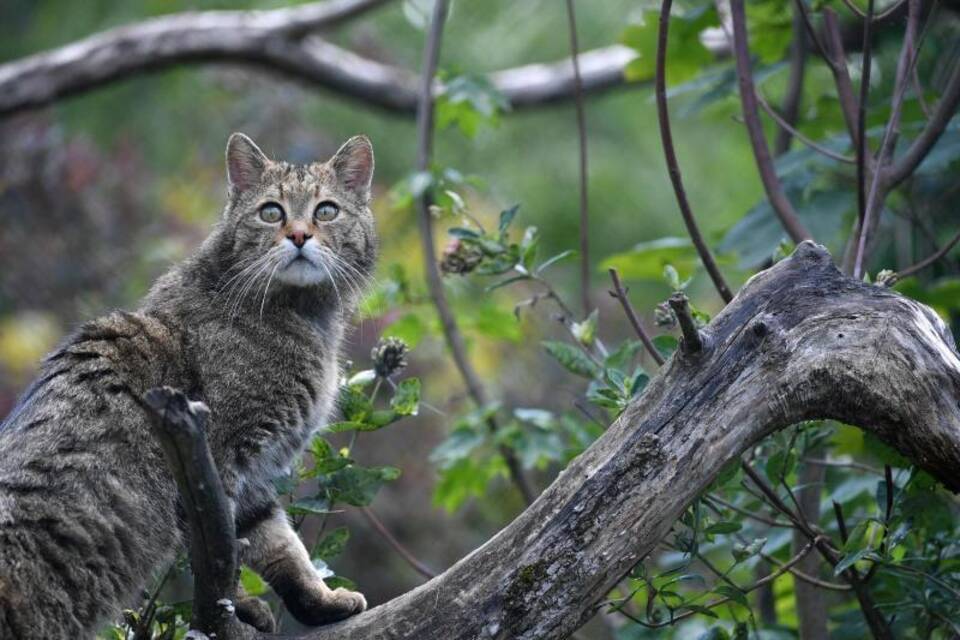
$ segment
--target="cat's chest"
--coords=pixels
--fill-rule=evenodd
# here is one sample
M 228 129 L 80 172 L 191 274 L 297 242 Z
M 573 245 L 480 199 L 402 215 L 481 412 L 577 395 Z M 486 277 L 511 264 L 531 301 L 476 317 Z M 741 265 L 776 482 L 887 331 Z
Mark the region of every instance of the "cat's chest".
M 339 377 L 338 362 L 339 341 L 327 335 L 302 332 L 294 335 L 237 334 L 208 352 L 203 382 L 221 443 L 228 448 L 239 466 L 265 474 L 278 473 L 300 452 L 315 429 L 326 421 L 335 401 Z

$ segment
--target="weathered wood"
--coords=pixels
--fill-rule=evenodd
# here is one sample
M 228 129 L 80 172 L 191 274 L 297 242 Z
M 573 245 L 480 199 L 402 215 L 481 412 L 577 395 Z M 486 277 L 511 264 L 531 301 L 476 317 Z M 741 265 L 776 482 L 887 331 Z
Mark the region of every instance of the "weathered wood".
M 40 106 L 132 76 L 185 64 L 230 63 L 266 68 L 381 108 L 413 117 L 418 102 L 417 77 L 412 71 L 362 57 L 309 33 L 335 25 L 390 0 L 330 0 L 290 8 L 267 11 L 207 11 L 172 14 L 109 30 L 64 46 L 0 65 L 0 116 Z M 504 96 L 513 109 L 530 107 L 567 99 L 574 94 L 574 77 L 569 59 L 546 64 L 531 64 L 490 73 L 488 79 Z M 628 47 L 615 45 L 584 52 L 579 57 L 584 92 L 597 92 L 626 84 L 622 71 L 637 53 Z M 443 90 L 439 83 L 434 92 Z
M 960 362 L 950 332 L 931 309 L 888 290 L 842 277 L 823 248 L 804 241 L 792 256 L 751 279 L 735 298 L 704 330 L 704 349 L 695 359 L 677 355 L 661 369 L 661 373 L 599 440 L 569 465 L 531 507 L 484 545 L 429 583 L 352 619 L 307 633 L 309 640 L 407 639 L 428 640 L 507 639 L 548 640 L 566 637 L 595 612 L 595 605 L 637 561 L 648 555 L 682 511 L 709 484 L 723 466 L 766 435 L 801 420 L 827 418 L 841 420 L 868 429 L 955 491 L 960 490 Z
M 190 402 L 183 393 L 167 387 L 150 389 L 143 397 L 144 407 L 150 419 L 152 432 L 160 444 L 172 474 L 177 484 L 191 534 L 190 555 L 195 584 L 191 628 L 229 640 L 242 640 L 255 637 L 253 629 L 242 624 L 236 619 L 234 603 L 239 568 L 234 516 L 206 441 L 205 425 L 209 410 L 201 403 Z

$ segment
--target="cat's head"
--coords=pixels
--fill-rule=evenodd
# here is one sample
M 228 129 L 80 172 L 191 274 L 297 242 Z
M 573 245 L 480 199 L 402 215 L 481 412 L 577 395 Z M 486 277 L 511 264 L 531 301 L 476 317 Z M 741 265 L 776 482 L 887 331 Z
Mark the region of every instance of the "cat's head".
M 369 206 L 374 165 L 373 147 L 366 136 L 350 138 L 329 161 L 297 166 L 268 158 L 250 138 L 235 132 L 229 139 L 226 152 L 229 202 L 223 215 L 220 253 L 229 263 L 230 276 L 264 288 L 275 287 L 329 287 L 337 289 L 337 295 L 355 292 L 372 271 L 376 255 L 375 225 Z

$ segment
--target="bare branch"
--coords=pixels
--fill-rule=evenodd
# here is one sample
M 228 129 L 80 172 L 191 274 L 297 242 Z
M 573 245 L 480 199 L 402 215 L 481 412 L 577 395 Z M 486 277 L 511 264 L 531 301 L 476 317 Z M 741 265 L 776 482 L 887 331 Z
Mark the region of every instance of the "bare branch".
M 731 302 L 733 295 L 700 231 L 687 198 L 672 138 L 666 92 L 666 60 L 669 31 L 669 22 L 672 0 L 663 0 L 659 20 L 655 80 L 655 93 L 661 139 L 668 171 L 680 211 L 689 234 L 701 260 L 722 299 L 726 302 Z
M 776 137 L 774 145 L 774 155 L 779 156 L 788 151 L 795 131 L 795 126 L 798 121 L 803 88 L 808 47 L 803 15 L 798 7 L 794 6 L 793 10 L 792 29 L 793 38 L 790 49 L 789 57 L 790 65 L 786 91 L 783 100 L 782 110 L 783 114 L 781 128 Z
M 960 106 L 960 65 L 955 65 L 944 92 L 936 106 L 933 113 L 922 131 L 898 160 L 891 165 L 882 174 L 884 183 L 890 188 L 897 186 L 914 172 L 936 143 L 957 111 Z
M 823 7 L 824 28 L 826 33 L 829 65 L 833 74 L 838 98 L 847 128 L 852 142 L 855 148 L 858 144 L 859 138 L 857 123 L 858 102 L 853 90 L 852 82 L 849 75 L 840 27 L 836 15 L 830 7 Z M 801 3 L 805 0 L 796 0 Z
M 891 111 L 877 157 L 877 165 L 866 201 L 864 218 L 860 226 L 853 270 L 853 278 L 860 278 L 863 272 L 863 266 L 867 256 L 867 244 L 873 233 L 873 229 L 879 217 L 879 211 L 891 187 L 884 180 L 883 168 L 892 156 L 901 116 L 903 99 L 910 82 L 911 70 L 916 58 L 915 44 L 920 15 L 920 0 L 908 0 L 908 16 L 906 29 L 896 70 Z M 867 19 L 866 24 L 871 24 Z
M 753 80 L 747 40 L 744 0 L 731 0 L 730 6 L 733 29 L 733 46 L 744 118 L 762 182 L 769 201 L 785 230 L 796 243 L 813 237 L 799 219 L 798 215 L 782 190 L 764 134 L 758 111 L 756 92 Z
M 911 266 L 897 272 L 894 277 L 890 282 L 890 285 L 897 281 L 913 275 L 933 264 L 946 255 L 960 240 L 960 231 L 945 244 L 945 245 L 935 252 Z
M 374 528 L 401 557 L 419 574 L 428 579 L 436 577 L 437 573 L 431 569 L 410 552 L 387 528 L 375 513 L 368 507 L 362 507 L 361 512 L 367 519 Z
M 575 11 L 573 0 L 566 0 L 572 65 L 574 77 L 574 94 L 575 100 L 579 155 L 579 187 L 580 191 L 579 208 L 580 215 L 579 236 L 581 291 L 582 312 L 585 316 L 591 312 L 590 294 L 589 229 L 587 140 L 585 116 L 583 101 L 583 90 L 579 62 L 579 50 Z
M 233 601 L 235 597 L 239 567 L 234 518 L 207 443 L 204 427 L 209 410 L 203 404 L 190 402 L 184 394 L 168 387 L 151 389 L 144 395 L 143 406 L 149 418 L 152 432 L 160 444 L 170 470 L 178 487 L 191 532 L 190 558 L 195 580 L 192 627 L 206 634 L 216 634 L 231 639 L 254 637 L 253 629 L 241 624 L 234 615 Z
M 650 337 L 644 329 L 628 299 L 626 290 L 623 286 L 616 269 L 610 268 L 609 271 L 614 287 L 613 295 L 618 299 L 629 321 L 648 353 L 658 365 L 663 365 L 665 360 L 656 347 Z
M 809 138 L 789 124 L 781 115 L 776 112 L 758 90 L 757 97 L 758 102 L 761 108 L 778 124 L 782 131 L 787 131 L 794 137 L 806 145 L 825 156 L 838 161 L 850 164 L 855 164 L 856 160 L 854 158 L 837 153 Z
M 431 190 L 427 188 L 417 200 L 418 212 L 418 221 L 426 275 L 430 297 L 440 319 L 443 332 L 455 364 L 475 404 L 481 408 L 489 405 L 486 391 L 469 358 L 462 335 L 446 296 L 434 249 L 434 238 L 431 212 L 432 198 Z M 429 171 L 433 146 L 434 120 L 434 95 L 432 88 L 437 67 L 442 39 L 442 34 L 447 12 L 447 0 L 436 0 L 433 11 L 422 63 L 417 121 L 417 150 L 416 167 L 418 171 Z M 508 466 L 512 480 L 528 505 L 534 500 L 534 494 L 513 451 L 502 445 L 500 451 Z M 491 417 L 487 422 L 492 432 L 498 428 L 495 419 Z
M 417 108 L 417 76 L 411 71 L 365 58 L 308 33 L 340 23 L 390 0 L 330 0 L 291 8 L 266 11 L 206 11 L 174 14 L 115 28 L 59 48 L 0 65 L 0 116 L 45 105 L 140 73 L 159 71 L 183 64 L 234 63 L 269 69 L 382 109 L 412 116 Z M 488 78 L 515 110 L 569 99 L 574 94 L 574 79 L 569 58 L 555 63 L 526 65 L 489 74 Z M 622 70 L 637 54 L 626 46 L 616 45 L 582 53 L 578 58 L 584 94 L 626 85 Z M 431 88 L 435 94 L 444 88 L 434 81 Z
M 872 63 L 872 40 L 871 35 L 875 0 L 868 0 L 868 8 L 867 15 L 863 22 L 863 42 L 862 46 L 863 58 L 857 116 L 857 132 L 855 148 L 856 152 L 858 217 L 860 224 L 860 233 L 863 237 L 864 221 L 867 212 L 866 173 L 868 167 L 867 158 L 868 149 L 865 132 L 866 128 L 866 110 L 868 101 Z
M 696 354 L 702 351 L 704 346 L 703 339 L 697 327 L 692 315 L 687 296 L 681 292 L 675 292 L 668 300 L 671 307 L 676 317 L 681 330 L 682 336 L 681 347 L 684 353 L 691 354 Z
M 843 0 L 843 2 L 849 10 L 862 19 L 870 18 L 871 22 L 878 22 L 888 17 L 900 9 L 901 9 L 907 0 L 900 0 L 879 13 L 874 13 L 872 6 L 868 6 L 868 10 L 865 12 L 858 7 L 852 0 Z

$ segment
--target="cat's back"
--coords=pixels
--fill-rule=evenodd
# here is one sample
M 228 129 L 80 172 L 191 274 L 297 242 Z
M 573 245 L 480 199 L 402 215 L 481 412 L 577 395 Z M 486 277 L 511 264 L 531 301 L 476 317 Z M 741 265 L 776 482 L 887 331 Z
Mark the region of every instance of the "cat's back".
M 112 608 L 132 595 L 131 591 L 145 580 L 152 566 L 177 545 L 178 532 L 164 524 L 175 520 L 173 492 L 148 429 L 139 400 L 143 391 L 168 376 L 175 377 L 180 366 L 179 336 L 160 319 L 141 314 L 118 312 L 85 324 L 45 361 L 38 377 L 0 427 L 0 612 L 0 637 L 35 638 L 80 637 L 76 634 L 115 612 Z M 45 620 L 51 607 L 64 612 L 62 618 Z

